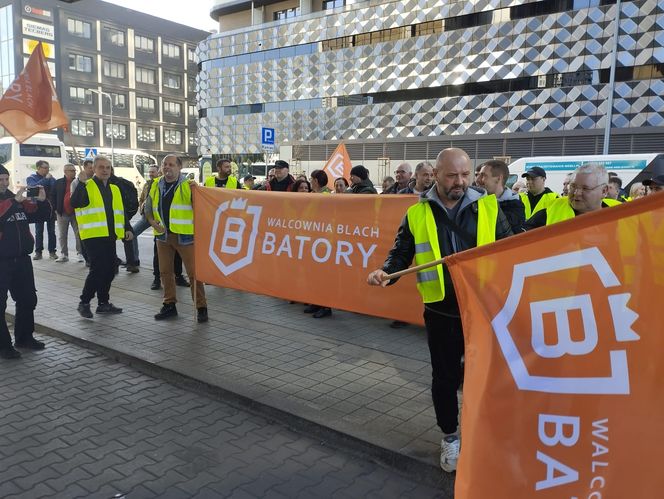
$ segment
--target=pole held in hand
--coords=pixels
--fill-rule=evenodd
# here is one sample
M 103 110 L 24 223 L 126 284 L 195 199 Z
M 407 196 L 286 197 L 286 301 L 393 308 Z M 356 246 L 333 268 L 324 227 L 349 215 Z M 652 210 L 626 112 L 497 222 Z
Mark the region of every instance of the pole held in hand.
M 385 281 L 397 278 L 429 268 L 434 267 L 437 265 L 445 263 L 443 258 L 413 267 L 407 269 L 383 276 L 381 280 Z

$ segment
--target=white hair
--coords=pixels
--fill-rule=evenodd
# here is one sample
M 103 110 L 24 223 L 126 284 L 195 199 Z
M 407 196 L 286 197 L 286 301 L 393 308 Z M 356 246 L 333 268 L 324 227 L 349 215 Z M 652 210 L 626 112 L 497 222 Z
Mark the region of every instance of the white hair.
M 598 185 L 604 184 L 608 184 L 609 177 L 608 173 L 603 165 L 599 163 L 593 162 L 588 162 L 590 163 L 585 163 L 578 167 L 574 172 L 573 177 L 573 181 L 578 174 L 589 174 L 595 175 L 596 180 Z

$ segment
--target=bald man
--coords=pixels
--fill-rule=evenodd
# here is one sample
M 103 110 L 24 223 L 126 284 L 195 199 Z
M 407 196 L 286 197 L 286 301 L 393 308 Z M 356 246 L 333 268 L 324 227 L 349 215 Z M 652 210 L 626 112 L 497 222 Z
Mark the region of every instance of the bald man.
M 487 195 L 484 190 L 471 187 L 472 162 L 462 149 L 453 148 L 443 150 L 438 156 L 434 170 L 435 186 L 428 191 L 409 209 L 398 231 L 395 243 L 382 268 L 368 275 L 369 285 L 385 286 L 397 280 L 385 281 L 384 277 L 388 274 L 408 268 L 414 258 L 416 265 L 424 264 L 454 253 L 501 239 L 512 234 L 511 228 L 494 195 Z M 457 392 L 462 378 L 461 361 L 464 351 L 464 342 L 459 307 L 450 276 L 446 267 L 440 265 L 417 272 L 417 286 L 424 303 L 424 317 L 432 368 L 432 395 L 437 422 L 443 433 L 441 445 L 440 466 L 445 472 L 455 471 L 460 448 L 458 429 L 458 407 Z M 479 228 L 478 219 L 485 217 L 488 222 Z M 430 234 L 437 234 L 436 238 L 429 238 Z

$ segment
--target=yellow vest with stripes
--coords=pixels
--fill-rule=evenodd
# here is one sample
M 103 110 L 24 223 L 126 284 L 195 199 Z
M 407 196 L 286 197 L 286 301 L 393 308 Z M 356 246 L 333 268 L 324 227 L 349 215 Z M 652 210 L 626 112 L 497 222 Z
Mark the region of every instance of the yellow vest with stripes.
M 226 184 L 224 188 L 232 189 L 236 189 L 238 185 L 238 181 L 236 177 L 232 176 L 229 176 Z M 215 182 L 216 176 L 211 176 L 206 179 L 203 186 L 210 187 L 214 187 L 216 186 Z
M 442 258 L 439 244 L 438 231 L 430 204 L 426 202 L 419 202 L 408 209 L 407 216 L 409 227 L 415 241 L 415 265 L 422 265 Z M 495 241 L 498 212 L 498 201 L 494 194 L 478 199 L 477 246 L 488 244 Z M 417 288 L 421 295 L 424 303 L 429 303 L 441 301 L 445 298 L 445 291 L 442 264 L 435 267 L 418 271 L 416 278 L 417 282 Z
M 536 207 L 531 207 L 529 198 L 527 193 L 521 193 L 519 194 L 524 205 L 525 209 L 525 217 L 527 221 L 530 217 L 534 214 L 543 209 L 545 209 L 554 201 L 559 198 L 556 193 L 551 192 L 543 195 L 535 206 Z
M 89 204 L 85 207 L 75 209 L 75 214 L 81 241 L 92 238 L 109 237 L 108 222 L 106 216 L 106 212 L 101 192 L 95 181 L 91 179 L 87 181 L 84 186 L 79 185 L 79 188 L 85 188 L 88 194 Z M 125 223 L 124 210 L 121 193 L 117 185 L 109 184 L 112 195 L 112 205 L 114 221 L 114 231 L 118 239 L 123 239 L 125 236 Z
M 191 187 L 188 181 L 183 180 L 175 189 L 169 212 L 169 225 L 168 230 L 175 234 L 194 235 L 194 222 Z M 160 177 L 153 181 L 150 190 L 150 196 L 152 203 L 152 215 L 155 220 L 162 223 L 159 207 L 161 196 L 159 185 Z M 160 235 L 157 231 L 153 229 L 154 235 Z
M 547 213 L 547 218 L 546 225 L 551 225 L 568 219 L 575 218 L 576 214 L 570 204 L 568 197 L 562 197 L 557 199 L 552 203 L 549 206 L 546 211 Z M 608 198 L 606 198 L 601 201 L 609 207 L 622 205 L 622 202 Z

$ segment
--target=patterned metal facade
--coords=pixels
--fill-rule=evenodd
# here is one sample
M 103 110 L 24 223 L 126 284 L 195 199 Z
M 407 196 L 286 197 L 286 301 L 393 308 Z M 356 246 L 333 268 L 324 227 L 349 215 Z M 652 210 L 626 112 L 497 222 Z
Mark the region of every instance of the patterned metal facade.
M 479 139 L 511 134 L 537 134 L 570 135 L 583 131 L 598 133 L 605 128 L 609 87 L 597 78 L 601 71 L 610 69 L 616 6 L 588 0 L 575 2 L 574 9 L 562 12 L 373 44 L 323 51 L 320 42 L 314 53 L 214 68 L 214 60 L 375 31 L 526 4 L 518 0 L 466 0 L 460 1 L 402 0 L 379 3 L 373 1 L 350 5 L 340 12 L 318 14 L 211 36 L 198 46 L 202 69 L 198 77 L 198 105 L 204 116 L 199 121 L 199 153 L 260 153 L 260 127 L 276 127 L 278 145 L 312 144 L 339 140 L 363 142 L 452 138 Z M 478 82 L 574 73 L 591 74 L 592 83 L 433 99 L 323 107 L 329 98 Z M 622 3 L 617 58 L 617 68 L 664 65 L 664 0 L 641 0 Z M 653 131 L 652 127 L 664 127 L 664 80 L 660 71 L 648 77 L 615 83 L 612 126 L 618 129 L 633 129 L 635 133 Z M 302 109 L 215 116 L 215 110 L 229 106 L 284 102 L 303 101 Z

